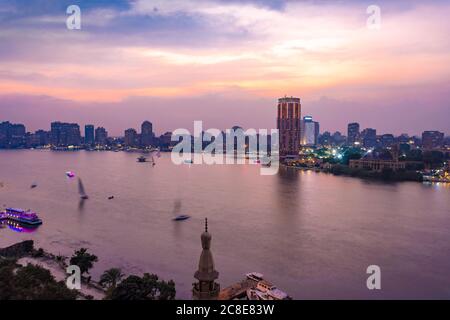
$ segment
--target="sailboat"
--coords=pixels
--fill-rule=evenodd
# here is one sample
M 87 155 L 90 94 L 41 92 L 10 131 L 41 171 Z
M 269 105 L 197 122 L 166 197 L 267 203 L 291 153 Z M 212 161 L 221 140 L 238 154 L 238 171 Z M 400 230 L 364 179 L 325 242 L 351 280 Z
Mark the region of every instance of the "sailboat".
M 87 194 L 86 195 L 85 190 L 82 182 L 80 178 L 78 178 L 78 188 L 80 196 L 81 199 L 83 200 L 87 200 L 89 198 Z

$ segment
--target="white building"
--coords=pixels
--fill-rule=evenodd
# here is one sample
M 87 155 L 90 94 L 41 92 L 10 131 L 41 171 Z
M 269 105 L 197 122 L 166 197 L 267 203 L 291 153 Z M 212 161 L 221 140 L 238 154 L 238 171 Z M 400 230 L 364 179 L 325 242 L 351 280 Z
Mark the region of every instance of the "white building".
M 311 116 L 305 116 L 301 122 L 301 145 L 304 146 L 314 146 L 318 144 L 319 130 L 319 123 L 314 121 L 313 120 Z

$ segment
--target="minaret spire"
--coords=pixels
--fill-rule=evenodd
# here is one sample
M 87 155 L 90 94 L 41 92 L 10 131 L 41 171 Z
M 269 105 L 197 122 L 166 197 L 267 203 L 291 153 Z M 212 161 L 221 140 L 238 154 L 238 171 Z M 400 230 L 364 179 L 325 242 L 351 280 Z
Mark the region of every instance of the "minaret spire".
M 212 254 L 210 250 L 212 237 L 208 231 L 208 221 L 205 217 L 205 230 L 201 236 L 202 252 L 200 257 L 198 270 L 195 272 L 194 277 L 199 281 L 193 284 L 193 298 L 197 300 L 212 300 L 217 299 L 220 289 L 220 285 L 214 281 L 218 278 L 219 274 L 215 269 L 213 258 Z

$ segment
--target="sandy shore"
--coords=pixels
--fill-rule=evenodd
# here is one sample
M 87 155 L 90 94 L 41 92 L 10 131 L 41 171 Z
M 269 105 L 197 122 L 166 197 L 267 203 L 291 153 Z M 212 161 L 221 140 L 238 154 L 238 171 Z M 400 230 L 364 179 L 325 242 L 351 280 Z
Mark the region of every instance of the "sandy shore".
M 46 257 L 36 257 L 38 258 L 30 257 L 25 257 L 18 260 L 18 264 L 25 266 L 28 264 L 38 265 L 50 271 L 53 276 L 55 277 L 56 281 L 66 281 L 68 274 L 66 274 L 64 269 L 55 261 Z M 85 296 L 90 295 L 96 300 L 100 300 L 104 298 L 105 292 L 94 287 L 93 286 L 82 283 L 80 292 Z

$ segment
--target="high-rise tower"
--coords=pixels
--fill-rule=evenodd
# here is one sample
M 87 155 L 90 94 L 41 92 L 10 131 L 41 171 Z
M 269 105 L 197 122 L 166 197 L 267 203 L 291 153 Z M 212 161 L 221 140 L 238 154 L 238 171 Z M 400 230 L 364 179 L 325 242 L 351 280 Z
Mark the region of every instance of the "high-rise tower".
M 309 147 L 317 145 L 318 143 L 319 134 L 320 130 L 319 123 L 314 121 L 312 117 L 310 116 L 305 116 L 301 122 L 301 140 L 300 142 L 302 146 L 309 146 Z
M 281 157 L 292 156 L 298 156 L 300 146 L 301 128 L 301 109 L 300 98 L 290 97 L 279 98 L 278 103 L 277 128 L 279 131 L 279 140 L 280 155 Z
M 153 143 L 153 139 L 154 135 L 153 132 L 153 128 L 152 123 L 148 121 L 144 121 L 141 126 L 141 146 L 144 147 L 148 147 L 152 145 Z
M 348 124 L 347 137 L 347 144 L 352 146 L 353 145 L 357 142 L 359 141 L 360 131 L 360 127 L 359 123 L 350 123 Z
M 88 145 L 93 145 L 95 141 L 94 129 L 94 125 L 87 124 L 89 125 L 85 125 L 85 144 Z
M 215 269 L 213 258 L 212 254 L 210 250 L 211 244 L 211 236 L 208 232 L 208 226 L 207 219 L 205 219 L 205 231 L 201 234 L 202 251 L 199 262 L 199 267 L 193 276 L 199 281 L 193 284 L 193 300 L 217 300 L 220 289 L 220 285 L 214 281 L 218 278 L 219 274 Z

